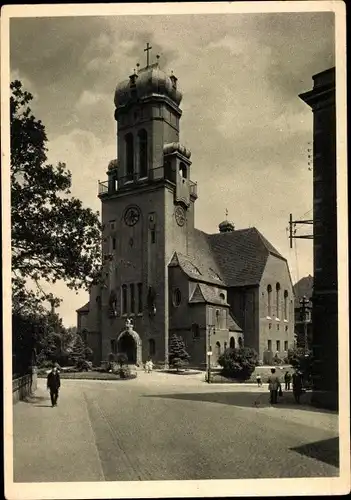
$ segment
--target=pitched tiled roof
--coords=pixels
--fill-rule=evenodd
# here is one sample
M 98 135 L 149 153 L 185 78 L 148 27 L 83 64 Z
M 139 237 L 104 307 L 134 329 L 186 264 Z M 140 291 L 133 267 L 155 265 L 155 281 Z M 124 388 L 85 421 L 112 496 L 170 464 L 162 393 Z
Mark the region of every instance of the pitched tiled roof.
M 206 284 L 202 283 L 198 283 L 189 301 L 191 303 L 207 303 L 219 305 L 226 306 L 230 307 L 228 303 L 223 301 L 217 294 L 214 288 Z
M 234 317 L 230 311 L 228 319 L 228 327 L 229 331 L 243 332 L 242 331 L 242 330 L 235 320 Z
M 89 312 L 90 310 L 89 306 L 89 302 L 88 301 L 85 305 L 75 311 L 78 313 L 79 312 Z
M 270 253 L 283 260 L 287 261 L 266 239 L 256 228 L 249 228 L 231 232 L 206 235 L 213 255 L 219 267 L 221 275 L 227 286 L 246 286 L 259 284 L 269 255 Z M 202 232 L 195 229 L 197 234 Z

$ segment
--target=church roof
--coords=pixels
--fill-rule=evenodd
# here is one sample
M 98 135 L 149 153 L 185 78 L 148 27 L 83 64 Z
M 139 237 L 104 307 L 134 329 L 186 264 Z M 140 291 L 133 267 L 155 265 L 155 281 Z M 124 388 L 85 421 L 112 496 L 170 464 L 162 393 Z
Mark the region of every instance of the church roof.
M 228 318 L 228 327 L 229 331 L 243 332 L 242 331 L 242 330 L 235 320 L 233 315 L 232 315 L 230 311 Z
M 226 285 L 230 287 L 235 286 L 247 286 L 259 284 L 269 255 L 271 254 L 283 260 L 287 261 L 256 228 L 245 229 L 207 235 L 211 251 L 214 256 L 220 270 L 221 275 Z M 197 229 L 196 233 L 201 233 Z
M 191 303 L 207 303 L 214 304 L 222 306 L 229 306 L 228 302 L 225 302 L 217 295 L 216 290 L 212 287 L 203 283 L 198 283 L 189 301 Z
M 314 281 L 312 276 L 308 274 L 308 276 L 301 278 L 293 287 L 294 292 L 295 296 L 295 308 L 300 307 L 300 299 L 305 295 L 307 299 L 311 299 L 311 298 L 313 291 L 313 283 Z
M 76 310 L 77 313 L 81 313 L 88 312 L 90 311 L 89 304 L 89 303 L 88 301 L 85 305 Z

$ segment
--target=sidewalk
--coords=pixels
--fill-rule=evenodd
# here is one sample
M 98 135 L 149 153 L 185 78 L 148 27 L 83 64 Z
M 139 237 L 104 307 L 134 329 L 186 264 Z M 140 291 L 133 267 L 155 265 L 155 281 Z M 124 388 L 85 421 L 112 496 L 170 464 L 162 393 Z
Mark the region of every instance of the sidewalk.
M 33 397 L 25 402 L 21 401 L 13 406 L 14 462 L 14 482 L 31 482 L 33 477 L 37 477 L 37 482 L 44 481 L 49 477 L 56 482 L 74 481 L 78 476 L 83 481 L 100 481 L 104 479 L 100 461 L 95 442 L 94 435 L 87 412 L 83 395 L 77 399 L 77 392 L 74 397 L 70 397 L 72 388 L 67 384 L 59 398 L 58 407 L 52 408 L 48 391 L 45 386 L 46 382 L 44 379 L 38 379 L 38 388 Z

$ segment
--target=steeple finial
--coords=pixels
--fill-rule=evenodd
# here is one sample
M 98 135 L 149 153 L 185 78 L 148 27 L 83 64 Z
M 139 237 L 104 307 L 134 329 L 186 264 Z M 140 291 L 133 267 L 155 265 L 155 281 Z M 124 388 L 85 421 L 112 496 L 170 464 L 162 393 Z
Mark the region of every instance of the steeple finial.
M 146 67 L 149 67 L 149 52 L 152 48 L 152 46 L 150 46 L 149 42 L 147 42 L 146 47 L 144 50 L 145 53 L 146 51 L 147 58 L 147 62 Z

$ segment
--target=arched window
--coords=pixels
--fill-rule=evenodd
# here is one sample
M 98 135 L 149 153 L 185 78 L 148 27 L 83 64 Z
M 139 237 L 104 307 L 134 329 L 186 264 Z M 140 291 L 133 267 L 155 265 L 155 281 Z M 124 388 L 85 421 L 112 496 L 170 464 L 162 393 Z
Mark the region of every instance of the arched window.
M 156 351 L 155 344 L 155 340 L 153 339 L 149 339 L 149 356 L 154 356 Z
M 179 172 L 182 178 L 186 179 L 187 177 L 187 167 L 184 163 L 180 163 L 179 168 Z
M 147 138 L 147 134 L 146 130 L 143 129 L 138 132 L 139 150 L 139 174 L 141 178 L 146 177 L 147 177 L 148 173 L 148 155 Z
M 200 332 L 199 325 L 197 323 L 193 323 L 191 328 L 194 340 L 195 338 L 200 338 Z
M 267 287 L 268 303 L 267 316 L 270 317 L 272 316 L 272 288 L 270 284 Z
M 243 347 L 243 342 L 242 337 L 239 337 L 238 339 L 238 343 L 240 348 Z
M 235 349 L 235 339 L 236 338 L 232 337 L 230 339 L 230 349 Z
M 217 342 L 216 343 L 216 353 L 217 357 L 219 357 L 221 353 L 221 346 L 219 341 Z
M 218 309 L 216 309 L 215 316 L 216 320 L 215 318 L 215 325 L 216 329 L 219 329 L 220 327 L 220 310 Z
M 126 314 L 127 312 L 127 285 L 123 284 L 125 285 L 122 285 L 122 298 L 121 296 L 122 301 L 121 308 L 122 314 Z
M 227 348 L 227 342 L 224 342 L 224 352 Z
M 284 319 L 287 320 L 288 320 L 288 292 L 286 289 L 284 292 Z
M 280 285 L 278 282 L 276 285 L 276 318 L 280 319 L 279 318 L 280 312 Z
M 126 175 L 128 180 L 132 180 L 133 179 L 134 171 L 134 139 L 132 134 L 128 133 L 125 137 L 126 155 Z

